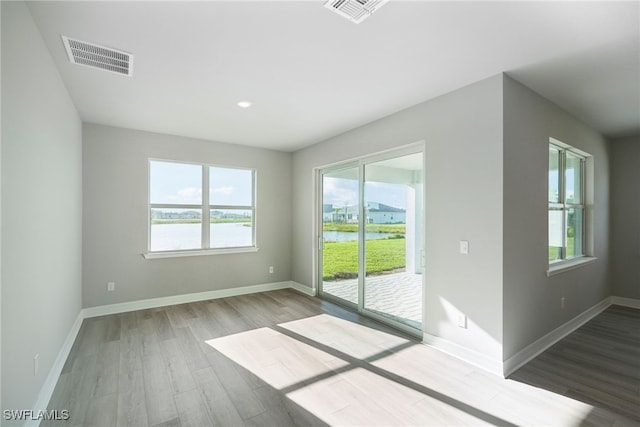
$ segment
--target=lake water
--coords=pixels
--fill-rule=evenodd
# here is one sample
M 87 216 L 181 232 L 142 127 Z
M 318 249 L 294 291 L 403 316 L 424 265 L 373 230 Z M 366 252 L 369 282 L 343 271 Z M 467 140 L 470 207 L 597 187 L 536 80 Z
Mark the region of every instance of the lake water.
M 353 241 L 358 240 L 358 232 L 328 231 L 323 231 L 323 235 L 325 242 L 330 241 L 336 242 L 340 242 Z M 365 235 L 366 240 L 381 239 L 389 237 L 395 235 L 392 233 L 388 233 L 366 232 Z
M 199 249 L 201 246 L 201 224 L 153 224 L 151 228 L 151 251 L 164 251 L 194 249 Z M 242 223 L 215 223 L 210 225 L 210 242 L 212 248 L 237 247 L 248 246 L 252 246 L 252 227 L 247 227 Z
M 151 251 L 165 251 L 195 249 L 201 248 L 201 224 L 153 224 L 151 228 Z M 243 223 L 215 223 L 210 225 L 210 240 L 212 248 L 252 246 L 252 227 L 246 227 Z M 331 231 L 323 231 L 325 241 L 341 242 L 354 241 L 358 239 L 358 232 Z M 364 234 L 367 240 L 380 239 L 393 236 L 393 233 L 381 233 L 369 232 Z

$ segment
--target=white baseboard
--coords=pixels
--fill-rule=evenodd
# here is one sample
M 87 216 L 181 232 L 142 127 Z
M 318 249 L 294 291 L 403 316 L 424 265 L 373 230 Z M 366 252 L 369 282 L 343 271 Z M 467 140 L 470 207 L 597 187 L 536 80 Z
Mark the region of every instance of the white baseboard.
M 37 400 L 34 406 L 34 414 L 46 409 L 49 403 L 54 390 L 72 347 L 76 339 L 84 318 L 81 310 L 75 320 L 63 343 L 39 393 Z M 23 425 L 28 426 L 39 426 L 40 420 L 29 420 Z
M 65 340 L 39 394 L 33 410 L 37 411 L 46 409 L 58 380 L 84 319 L 93 317 L 192 302 L 243 295 L 274 290 L 290 288 L 310 296 L 315 296 L 317 290 L 293 281 L 285 281 L 227 289 L 157 298 L 86 308 L 80 311 Z M 459 358 L 497 375 L 505 377 L 584 324 L 612 304 L 640 309 L 640 300 L 620 297 L 609 297 L 533 343 L 514 355 L 503 363 L 444 339 L 425 333 L 423 335 L 424 343 L 444 352 Z M 37 426 L 39 421 L 31 421 L 25 425 L 29 426 Z
M 317 292 L 316 288 L 312 288 L 291 280 L 290 284 L 291 288 L 309 296 L 316 296 Z
M 499 376 L 502 377 L 503 373 L 503 367 L 500 360 L 492 359 L 485 355 L 457 344 L 445 339 L 427 333 L 423 333 L 423 343 L 462 360 Z
M 48 405 L 67 358 L 74 343 L 84 319 L 98 316 L 121 313 L 138 310 L 199 301 L 236 296 L 281 289 L 292 288 L 308 295 L 315 295 L 315 290 L 295 282 L 285 281 L 227 289 L 188 294 L 157 298 L 85 308 L 81 310 L 71 328 L 41 389 L 34 407 L 34 413 L 46 409 Z M 39 426 L 40 420 L 32 420 L 25 423 L 25 426 L 32 427 Z
M 624 297 L 612 296 L 611 299 L 611 304 L 614 305 L 618 305 L 627 307 L 631 308 L 640 309 L 640 299 L 628 298 Z
M 602 312 L 612 304 L 612 296 L 606 298 L 559 327 L 540 338 L 521 350 L 503 362 L 504 377 L 506 378 L 512 373 L 533 359 L 556 343 L 570 334 Z
M 236 296 L 255 293 L 283 289 L 293 287 L 291 281 L 254 285 L 235 288 L 218 290 L 156 298 L 114 304 L 85 308 L 83 311 L 84 318 L 121 313 L 139 310 L 193 302 Z

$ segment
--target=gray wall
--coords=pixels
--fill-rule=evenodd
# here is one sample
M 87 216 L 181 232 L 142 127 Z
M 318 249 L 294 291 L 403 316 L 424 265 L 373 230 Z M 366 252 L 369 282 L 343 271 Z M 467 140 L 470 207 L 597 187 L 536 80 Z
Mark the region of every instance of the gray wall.
M 83 155 L 84 205 L 83 228 L 84 255 L 83 260 L 83 307 L 89 307 L 101 305 L 283 281 L 290 280 L 291 204 L 291 154 L 281 152 L 90 124 L 85 124 L 83 130 L 84 149 Z M 148 195 L 148 158 L 209 163 L 257 169 L 257 214 L 256 219 L 258 252 L 161 259 L 144 259 L 141 254 L 147 251 Z M 110 281 L 116 282 L 116 292 L 107 292 L 105 284 Z M 274 266 L 275 274 L 268 274 L 268 266 Z
M 81 241 L 82 207 L 81 154 L 82 146 L 81 121 L 25 4 L 16 2 L 2 2 L 2 247 L 2 409 L 31 409 L 64 341 L 81 309 Z M 33 357 L 39 353 L 39 374 L 33 375 Z
M 612 249 L 613 295 L 623 297 L 640 299 L 640 136 L 635 136 L 612 141 L 611 147 L 612 159 L 611 165 L 612 173 L 611 191 L 612 207 L 611 213 L 612 219 Z
M 420 141 L 426 142 L 425 194 L 426 225 L 426 281 L 425 332 L 448 340 L 483 354 L 495 361 L 501 362 L 502 323 L 502 76 L 498 75 L 356 129 L 295 153 L 293 157 L 293 206 L 292 279 L 307 286 L 312 286 L 314 280 L 313 261 L 314 236 L 312 223 L 314 200 L 314 168 Z M 456 327 L 455 310 L 467 313 L 469 320 L 469 330 Z M 465 256 L 458 253 L 458 240 L 469 240 L 471 253 Z
M 603 137 L 553 104 L 514 80 L 505 76 L 504 97 L 504 319 L 504 356 L 505 360 L 532 342 L 558 327 L 610 295 L 609 266 L 609 160 L 608 143 Z M 594 223 L 594 255 L 599 258 L 595 263 L 550 277 L 546 275 L 548 260 L 547 236 L 548 148 L 549 136 L 593 155 L 595 172 L 594 205 L 589 208 L 588 213 Z M 566 307 L 562 310 L 560 301 L 562 297 L 566 297 Z

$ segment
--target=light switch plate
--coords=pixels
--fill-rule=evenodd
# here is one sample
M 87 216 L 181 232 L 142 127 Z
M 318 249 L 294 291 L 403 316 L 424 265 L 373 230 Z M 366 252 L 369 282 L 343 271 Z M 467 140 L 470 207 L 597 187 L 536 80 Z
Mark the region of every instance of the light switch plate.
M 460 240 L 459 246 L 460 254 L 468 254 L 469 252 L 469 242 L 465 240 L 461 241 Z

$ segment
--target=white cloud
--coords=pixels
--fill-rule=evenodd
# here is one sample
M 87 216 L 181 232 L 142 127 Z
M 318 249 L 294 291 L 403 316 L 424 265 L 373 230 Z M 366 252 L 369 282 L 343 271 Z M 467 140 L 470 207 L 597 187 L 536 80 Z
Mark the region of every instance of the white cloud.
M 357 181 L 340 179 L 331 177 L 325 177 L 323 183 L 324 203 L 328 204 L 332 204 L 337 206 L 354 205 L 358 204 L 358 191 L 352 187 L 357 186 Z
M 188 187 L 182 189 L 178 191 L 176 195 L 171 195 L 167 197 L 171 200 L 177 201 L 181 203 L 190 203 L 199 204 L 202 199 L 202 188 Z
M 222 187 L 216 188 L 212 191 L 215 193 L 217 193 L 227 195 L 233 194 L 235 192 L 235 188 L 232 186 L 224 186 L 226 187 Z

